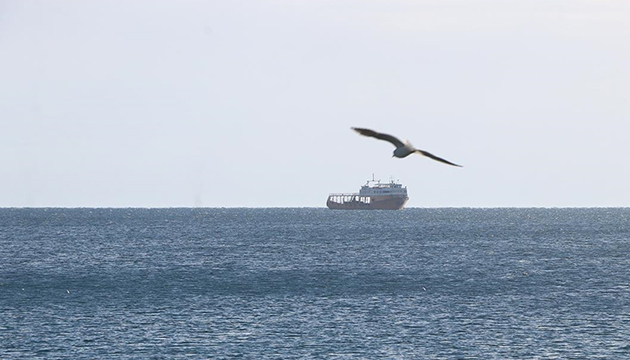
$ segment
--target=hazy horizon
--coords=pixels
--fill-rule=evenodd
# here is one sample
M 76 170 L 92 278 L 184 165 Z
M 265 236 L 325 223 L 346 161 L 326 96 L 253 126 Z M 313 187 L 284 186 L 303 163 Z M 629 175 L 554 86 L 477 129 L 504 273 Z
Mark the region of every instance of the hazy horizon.
M 126 206 L 127 207 L 102 207 L 98 206 L 92 207 L 84 207 L 60 206 L 50 207 L 46 206 L 34 207 L 0 207 L 0 209 L 10 210 L 11 209 L 38 209 L 42 210 L 53 209 L 63 209 L 67 210 L 78 209 L 113 210 L 135 209 L 142 210 L 161 210 L 176 209 L 199 210 L 210 210 L 249 209 L 253 210 L 264 209 L 322 209 L 329 210 L 325 204 L 322 206 L 291 206 L 283 207 L 263 206 L 257 207 L 235 206 L 220 207 L 198 206 L 200 207 L 190 206 L 154 207 Z M 508 207 L 468 207 L 464 206 L 458 207 L 441 206 L 435 207 L 411 206 L 406 206 L 403 209 L 394 211 L 403 211 L 407 209 L 439 210 L 440 209 L 456 209 L 463 210 L 467 209 L 476 210 L 511 209 L 563 209 L 628 209 L 628 206 L 609 207 L 603 206 L 581 207 L 556 207 L 552 206 L 546 207 Z M 362 210 L 365 211 L 391 211 L 393 210 Z M 343 210 L 330 210 L 333 211 L 345 211 Z
M 125 1 L 89 2 L 74 0 L 55 2 L 0 0 L 0 165 L 0 207 L 170 208 L 175 207 L 324 207 L 328 193 L 356 192 L 373 174 L 385 182 L 392 177 L 408 187 L 410 208 L 523 208 L 630 207 L 630 141 L 630 22 L 630 2 L 618 0 L 501 1 L 427 0 L 264 1 Z M 392 145 L 353 133 L 352 126 L 374 129 L 407 139 L 417 147 L 464 166 L 456 169 L 421 156 L 392 159 Z

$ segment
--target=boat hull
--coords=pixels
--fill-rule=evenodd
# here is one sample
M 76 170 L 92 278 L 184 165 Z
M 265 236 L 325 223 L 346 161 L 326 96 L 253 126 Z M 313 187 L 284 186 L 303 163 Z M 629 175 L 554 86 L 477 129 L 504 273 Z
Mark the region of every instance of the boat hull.
M 362 199 L 359 200 L 355 199 L 341 202 L 335 201 L 329 197 L 326 204 L 329 209 L 338 210 L 399 210 L 403 209 L 409 197 L 391 196 L 390 197 L 380 198 L 370 198 L 369 202 Z

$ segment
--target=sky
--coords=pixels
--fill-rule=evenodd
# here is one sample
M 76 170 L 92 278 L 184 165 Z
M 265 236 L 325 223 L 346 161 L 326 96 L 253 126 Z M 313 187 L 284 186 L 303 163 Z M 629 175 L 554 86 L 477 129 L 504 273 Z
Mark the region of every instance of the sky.
M 323 207 L 330 192 L 356 192 L 372 175 L 384 181 L 398 180 L 409 188 L 409 207 L 630 207 L 630 2 L 623 0 L 198 0 L 131 0 L 81 1 L 0 0 L 0 207 Z M 464 166 L 458 169 L 420 156 L 392 159 L 393 145 L 353 133 L 352 126 L 369 128 L 410 140 L 414 146 Z

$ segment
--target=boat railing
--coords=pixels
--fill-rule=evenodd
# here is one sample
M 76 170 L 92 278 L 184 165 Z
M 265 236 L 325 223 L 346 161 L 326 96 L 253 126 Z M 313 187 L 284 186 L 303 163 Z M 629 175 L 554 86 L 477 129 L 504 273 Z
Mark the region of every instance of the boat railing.
M 361 196 L 358 194 L 330 194 L 327 201 L 341 204 L 352 203 L 359 203 L 368 204 L 372 201 L 371 197 L 367 196 Z
M 330 193 L 329 196 L 360 196 L 359 193 Z

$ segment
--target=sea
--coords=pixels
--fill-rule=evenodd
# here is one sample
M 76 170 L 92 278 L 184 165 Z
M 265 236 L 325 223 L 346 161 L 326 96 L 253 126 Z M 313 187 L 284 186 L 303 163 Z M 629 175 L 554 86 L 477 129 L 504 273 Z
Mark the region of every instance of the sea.
M 56 208 L 20 209 L 0 208 L 0 359 L 630 359 L 630 208 L 506 208 L 484 209 L 452 208 L 410 208 L 399 211 L 337 211 L 319 208 L 60 209 Z

